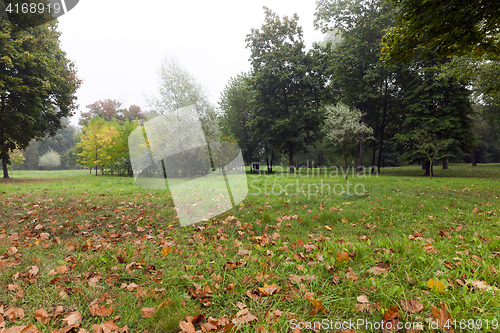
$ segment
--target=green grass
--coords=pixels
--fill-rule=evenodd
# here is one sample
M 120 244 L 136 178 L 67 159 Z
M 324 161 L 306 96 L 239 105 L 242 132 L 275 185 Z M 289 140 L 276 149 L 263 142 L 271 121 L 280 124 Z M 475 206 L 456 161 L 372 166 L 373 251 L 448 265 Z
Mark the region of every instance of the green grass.
M 249 195 L 238 207 L 208 221 L 185 227 L 179 226 L 171 197 L 166 191 L 142 189 L 136 186 L 133 178 L 89 175 L 87 171 L 14 171 L 13 179 L 0 181 L 0 301 L 6 311 L 11 307 L 23 308 L 25 316 L 14 323 L 6 319 L 7 327 L 34 324 L 41 333 L 63 328 L 62 314 L 43 324 L 32 316 L 40 307 L 51 313 L 60 305 L 66 313 L 79 310 L 82 317 L 80 325 L 90 332 L 94 325 L 110 320 L 121 327 L 127 324 L 131 332 L 180 332 L 179 322 L 203 313 L 206 323 L 209 317 L 234 319 L 243 303 L 256 320 L 234 328 L 241 332 L 254 332 L 259 325 L 265 331 L 290 331 L 290 318 L 302 323 L 327 321 L 333 323 L 362 319 L 369 323 L 381 322 L 389 309 L 397 307 L 400 322 L 423 322 L 425 332 L 431 332 L 425 319 L 433 318 L 431 305 L 440 309 L 440 302 L 446 303 L 457 332 L 473 332 L 466 320 L 479 320 L 484 326 L 476 332 L 497 332 L 500 308 L 498 291 L 481 290 L 500 288 L 500 247 L 499 229 L 500 163 L 473 167 L 453 163 L 448 170 L 435 169 L 435 178 L 423 177 L 421 167 L 382 168 L 380 175 L 349 176 L 347 181 L 332 170 L 309 172 L 248 175 Z M 112 314 L 104 317 L 91 315 L 89 305 L 104 294 L 101 306 L 114 308 Z M 404 310 L 401 300 L 415 300 L 423 305 L 423 309 L 413 313 Z M 357 296 L 367 296 L 370 309 L 361 312 Z M 141 308 L 156 308 L 153 318 L 141 317 Z M 443 283 L 444 289 L 426 287 L 431 277 Z M 377 265 L 388 271 L 377 275 L 368 270 Z M 48 274 L 64 264 L 69 270 L 63 273 Z M 31 266 L 38 266 L 39 272 L 31 277 L 28 272 Z M 377 331 L 363 326 L 356 332 Z M 279 288 L 264 289 L 265 284 Z M 341 331 L 334 328 L 322 332 Z

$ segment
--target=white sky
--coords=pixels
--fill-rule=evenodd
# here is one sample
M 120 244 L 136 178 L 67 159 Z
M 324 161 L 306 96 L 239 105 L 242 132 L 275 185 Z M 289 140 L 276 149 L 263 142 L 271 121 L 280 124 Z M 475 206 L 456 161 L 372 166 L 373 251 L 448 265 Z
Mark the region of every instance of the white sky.
M 107 99 L 119 99 L 125 108 L 135 103 L 145 110 L 149 109 L 146 97 L 156 95 L 158 88 L 158 69 L 166 55 L 173 56 L 206 87 L 211 101 L 216 104 L 229 78 L 250 69 L 249 58 L 250 52 L 246 47 L 245 38 L 252 28 L 260 28 L 264 20 L 263 6 L 267 6 L 281 17 L 298 14 L 307 47 L 323 39 L 322 34 L 313 28 L 315 0 L 175 0 L 146 0 L 142 1 L 120 0 L 80 0 L 79 4 L 71 11 L 59 18 L 59 29 L 62 33 L 61 39 L 62 49 L 67 52 L 67 57 L 75 63 L 83 83 L 77 93 L 79 108 L 71 123 L 77 124 L 79 111 L 87 111 L 86 106 L 98 100 Z

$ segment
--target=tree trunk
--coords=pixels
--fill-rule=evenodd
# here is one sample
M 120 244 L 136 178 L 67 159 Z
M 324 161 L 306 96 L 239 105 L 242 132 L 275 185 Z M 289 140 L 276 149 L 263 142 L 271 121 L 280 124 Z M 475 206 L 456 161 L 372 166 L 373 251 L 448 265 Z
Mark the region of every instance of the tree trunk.
M 344 169 L 345 173 L 345 177 L 347 181 L 348 170 L 347 169 L 346 151 L 346 148 L 344 145 L 343 150 L 344 163 L 345 171 Z
M 363 171 L 363 160 L 365 141 L 365 134 L 363 131 L 360 136 L 360 140 L 358 154 L 357 173 L 359 173 Z M 361 123 L 364 123 L 365 116 L 363 115 L 361 119 Z
M 2 159 L 3 174 L 3 178 L 9 178 L 8 171 L 8 169 L 7 164 L 5 159 Z
M 266 157 L 266 161 L 268 172 L 268 173 L 272 173 L 273 171 L 272 172 L 273 160 L 273 155 L 270 156 L 272 157 Z
M 448 158 L 444 158 L 443 161 L 443 169 L 448 169 Z
M 384 103 L 383 114 L 382 121 L 380 138 L 379 149 L 379 153 L 377 163 L 377 172 L 380 172 L 382 157 L 382 155 L 384 147 L 384 141 L 385 125 L 387 110 L 388 84 L 388 80 L 386 76 L 385 80 L 385 84 Z
M 422 169 L 425 169 L 425 173 L 424 176 L 430 176 L 430 161 L 426 160 L 423 160 L 422 165 Z
M 477 166 L 476 158 L 475 156 L 475 152 L 473 149 L 471 152 L 471 162 L 473 167 Z
M 290 169 L 290 173 L 294 173 L 295 171 L 295 169 L 293 167 L 293 155 L 294 151 L 293 150 L 293 143 L 289 141 L 288 144 L 289 162 Z

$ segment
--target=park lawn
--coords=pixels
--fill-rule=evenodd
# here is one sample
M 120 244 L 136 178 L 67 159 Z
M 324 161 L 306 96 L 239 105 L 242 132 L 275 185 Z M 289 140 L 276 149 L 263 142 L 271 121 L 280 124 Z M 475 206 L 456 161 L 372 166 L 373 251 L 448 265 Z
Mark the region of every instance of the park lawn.
M 133 178 L 88 175 L 87 171 L 15 172 L 11 180 L 0 180 L 0 309 L 7 328 L 32 324 L 41 332 L 123 332 L 191 332 L 190 327 L 207 331 L 286 332 L 293 328 L 322 323 L 323 332 L 375 332 L 380 324 L 423 325 L 422 333 L 437 325 L 445 326 L 443 332 L 496 332 L 500 325 L 500 237 L 500 163 L 473 167 L 451 163 L 449 170 L 435 169 L 435 178 L 422 177 L 421 167 L 383 168 L 380 174 L 348 175 L 347 183 L 341 172 L 301 170 L 300 174 L 283 173 L 248 175 L 249 195 L 238 207 L 208 221 L 185 227 L 179 227 L 171 198 L 167 192 L 138 188 Z

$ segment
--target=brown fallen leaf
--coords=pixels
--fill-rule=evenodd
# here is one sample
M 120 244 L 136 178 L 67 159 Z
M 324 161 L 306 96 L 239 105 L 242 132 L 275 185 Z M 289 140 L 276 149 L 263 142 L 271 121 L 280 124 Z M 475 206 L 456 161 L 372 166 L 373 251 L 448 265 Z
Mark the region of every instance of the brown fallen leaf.
M 191 322 L 181 321 L 179 322 L 179 326 L 182 330 L 182 333 L 194 333 L 196 332 L 194 326 Z
M 243 324 L 247 324 L 256 321 L 258 321 L 258 318 L 250 313 L 247 307 L 244 309 L 239 311 L 232 320 L 233 325 Z
M 4 331 L 3 333 L 37 333 L 39 332 L 35 325 L 29 324 L 31 325 L 23 326 L 18 326 L 12 327 Z
M 262 296 L 266 296 L 271 295 L 275 293 L 280 291 L 281 289 L 278 285 L 274 284 L 270 285 L 264 284 L 264 287 L 260 287 L 258 288 Z
M 100 317 L 104 317 L 109 316 L 112 314 L 113 310 L 113 306 L 111 306 L 108 308 L 107 308 L 103 305 L 95 304 L 91 304 L 89 307 L 89 311 L 92 317 L 98 316 Z
M 37 320 L 44 324 L 46 324 L 48 321 L 48 315 L 47 311 L 46 311 L 42 308 L 41 308 L 36 311 L 35 310 L 34 316 Z
M 141 311 L 141 316 L 144 318 L 149 318 L 153 317 L 156 311 L 156 308 L 142 308 Z
M 12 307 L 5 311 L 6 312 L 2 315 L 9 319 L 9 321 L 15 322 L 16 319 L 23 319 L 25 315 L 24 312 L 25 311 L 21 308 Z
M 413 313 L 420 312 L 423 308 L 423 304 L 413 300 L 401 300 L 401 303 L 400 301 L 403 310 L 408 312 Z
M 62 321 L 63 324 L 68 326 L 73 325 L 79 324 L 79 323 L 81 319 L 81 315 L 79 311 L 73 311 L 75 312 L 71 312 L 65 315 Z
M 431 306 L 432 312 L 432 314 L 436 320 L 438 325 L 442 328 L 447 332 L 450 333 L 454 333 L 454 329 L 452 327 L 452 323 L 453 321 L 449 312 L 447 304 L 445 303 L 440 302 L 440 309 L 437 308 L 433 306 Z

